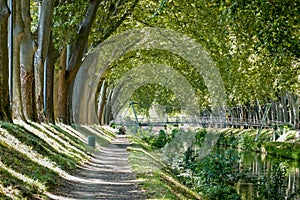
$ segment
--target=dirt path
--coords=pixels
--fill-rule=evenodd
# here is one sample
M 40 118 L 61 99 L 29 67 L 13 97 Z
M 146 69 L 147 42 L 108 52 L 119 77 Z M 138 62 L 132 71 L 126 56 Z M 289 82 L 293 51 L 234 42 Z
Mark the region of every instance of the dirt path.
M 64 182 L 55 194 L 49 194 L 49 198 L 56 200 L 91 200 L 104 199 L 123 200 L 146 199 L 142 191 L 138 188 L 136 179 L 129 166 L 128 159 L 128 155 L 126 148 L 129 144 L 129 143 L 125 136 L 117 136 L 111 144 L 105 148 L 101 148 L 89 162 L 79 168 L 73 175 L 74 178 L 70 180 L 64 180 Z

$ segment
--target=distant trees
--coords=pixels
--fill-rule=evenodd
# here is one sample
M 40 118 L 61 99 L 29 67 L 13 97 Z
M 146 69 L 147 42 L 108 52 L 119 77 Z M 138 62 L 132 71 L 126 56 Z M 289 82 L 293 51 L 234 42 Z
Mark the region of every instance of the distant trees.
M 300 50 L 299 33 L 300 26 L 298 13 L 300 4 L 295 1 L 282 1 L 278 0 L 270 1 L 252 1 L 238 0 L 220 1 L 212 0 L 196 1 L 184 0 L 180 1 L 163 1 L 159 4 L 148 4 L 149 1 L 140 1 L 133 15 L 133 20 L 124 24 L 127 28 L 138 27 L 156 26 L 175 30 L 191 36 L 209 52 L 218 67 L 223 79 L 227 95 L 227 104 L 228 108 L 239 107 L 249 107 L 248 111 L 241 109 L 235 109 L 235 116 L 262 117 L 263 108 L 267 103 L 271 103 L 271 108 L 269 114 L 269 119 L 290 123 L 297 126 L 299 122 L 300 66 L 299 54 Z M 123 58 L 123 62 L 118 61 L 111 75 L 107 74 L 112 88 L 115 80 L 133 66 L 138 65 L 144 61 L 165 63 L 175 68 L 191 82 L 199 96 L 199 105 L 204 109 L 209 108 L 210 102 L 210 97 L 203 81 L 190 68 L 183 60 L 174 56 L 167 58 L 167 53 L 161 53 L 157 55 L 149 51 L 147 53 L 139 51 Z M 146 90 L 138 90 L 133 100 L 150 99 L 152 94 L 150 87 Z M 256 113 L 250 111 L 257 107 L 260 111 Z M 149 8 L 144 12 L 138 12 L 145 7 Z M 163 94 L 162 98 L 169 96 Z

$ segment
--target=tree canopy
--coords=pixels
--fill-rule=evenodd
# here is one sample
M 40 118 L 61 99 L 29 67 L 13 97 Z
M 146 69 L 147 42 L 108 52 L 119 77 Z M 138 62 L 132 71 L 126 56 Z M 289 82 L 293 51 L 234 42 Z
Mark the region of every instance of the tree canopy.
M 280 0 L 260 1 L 234 0 L 208 0 L 198 1 L 184 0 L 180 1 L 172 0 L 142 0 L 108 1 L 91 0 L 87 1 L 61 0 L 57 1 L 53 0 L 35 1 L 24 0 L 14 2 L 15 14 L 13 27 L 14 39 L 14 57 L 19 58 L 16 52 L 20 51 L 20 60 L 14 60 L 14 77 L 21 77 L 21 81 L 15 80 L 15 97 L 13 118 L 25 118 L 29 120 L 55 122 L 57 119 L 66 123 L 72 122 L 72 109 L 71 100 L 74 80 L 87 54 L 99 44 L 111 36 L 116 35 L 130 29 L 150 27 L 158 27 L 176 31 L 192 38 L 207 51 L 215 63 L 222 77 L 226 91 L 228 106 L 265 104 L 271 101 L 282 101 L 283 97 L 296 102 L 300 92 L 299 76 L 300 72 L 299 60 L 300 44 L 299 1 L 295 0 L 284 1 Z M 145 63 L 157 63 L 172 67 L 180 73 L 194 88 L 199 106 L 204 109 L 210 107 L 211 103 L 210 95 L 203 79 L 188 61 L 167 51 L 148 49 L 142 49 L 129 52 L 113 63 L 106 72 L 102 74 L 102 81 L 99 85 L 98 93 L 102 84 L 106 87 L 106 97 L 101 100 L 98 107 L 101 111 L 102 115 L 105 109 L 101 109 L 110 99 L 109 94 L 114 88 L 118 79 L 131 69 Z M 166 105 L 176 106 L 178 102 L 173 91 L 160 85 L 150 84 L 142 87 L 134 93 L 132 100 L 140 101 L 146 105 L 156 102 Z M 7 44 L 7 38 L 3 37 L 1 44 Z M 27 97 L 23 99 L 19 98 L 20 94 Z M 3 23 L 9 19 L 2 18 Z M 144 108 L 145 114 L 148 109 Z

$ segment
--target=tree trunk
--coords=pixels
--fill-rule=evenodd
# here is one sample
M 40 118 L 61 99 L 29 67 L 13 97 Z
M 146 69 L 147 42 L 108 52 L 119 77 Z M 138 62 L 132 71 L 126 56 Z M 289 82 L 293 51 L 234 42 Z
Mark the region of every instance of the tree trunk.
M 67 107 L 67 93 L 68 95 L 67 89 L 67 85 L 65 80 L 66 74 L 66 49 L 64 49 L 61 54 L 60 60 L 60 64 L 58 86 L 58 120 L 63 123 L 67 124 L 68 120 Z
M 296 107 L 300 105 L 297 105 L 297 98 L 298 100 L 297 96 L 288 92 L 288 94 L 287 92 L 289 104 L 290 116 L 290 123 L 294 125 L 295 128 L 297 128 L 297 120 L 298 122 L 297 116 L 297 112 L 299 112 L 298 108 Z
M 46 60 L 45 66 L 46 70 L 46 101 L 44 102 L 45 106 L 45 115 L 47 119 L 48 122 L 53 124 L 55 123 L 54 110 L 54 73 L 55 63 L 59 56 L 58 52 L 56 50 L 51 40 L 49 46 L 48 56 Z
M 299 113 L 300 99 L 297 95 L 295 98 L 295 128 L 298 129 L 300 128 Z
M 21 14 L 22 14 L 21 9 L 21 1 L 17 1 L 13 3 L 14 10 L 13 15 L 14 20 L 13 25 L 13 78 L 14 81 L 13 86 L 13 99 L 12 106 L 13 118 L 25 120 L 25 117 L 23 111 L 21 92 L 21 88 L 20 67 L 20 45 L 22 38 L 24 34 L 24 26 Z
M 111 91 L 107 92 L 108 94 L 106 102 L 105 101 L 104 114 L 103 125 L 109 125 L 109 123 L 112 119 L 111 101 L 112 93 L 114 91 L 110 90 Z
M 273 121 L 277 121 L 276 110 L 276 103 L 273 99 L 272 101 L 271 112 L 271 120 Z
M 44 97 L 43 93 L 44 79 L 44 66 L 45 60 L 48 55 L 49 45 L 52 26 L 52 19 L 54 10 L 54 6 L 55 0 L 44 0 L 41 4 L 41 12 L 39 17 L 38 34 L 38 46 L 37 50 L 35 54 L 34 63 L 35 85 L 35 100 L 37 108 L 37 113 L 38 121 L 42 122 L 45 121 L 44 108 Z
M 68 95 L 72 94 L 72 91 L 68 91 L 72 88 L 69 87 L 73 82 L 80 67 L 82 62 L 82 58 L 88 41 L 88 37 L 92 26 L 95 20 L 97 11 L 100 1 L 98 0 L 90 0 L 89 3 L 85 18 L 78 32 L 78 38 L 72 46 L 76 47 L 72 50 L 72 54 L 70 59 L 66 60 L 68 64 L 65 69 L 61 69 L 59 80 L 59 84 L 58 107 L 58 117 L 61 122 L 68 124 L 70 119 L 68 107 L 68 102 L 71 97 L 68 97 Z
M 287 104 L 287 96 L 286 91 L 282 96 L 281 101 L 282 99 L 283 113 L 283 121 L 286 123 L 290 122 L 289 121 L 288 111 Z
M 21 42 L 20 53 L 21 76 L 21 92 L 22 96 L 24 113 L 26 120 L 35 121 L 37 116 L 35 116 L 34 90 L 34 82 L 33 61 L 34 55 L 36 48 L 36 46 L 32 37 L 31 31 L 31 27 L 30 4 L 30 0 L 22 0 L 22 17 L 24 24 L 24 35 Z
M 0 120 L 2 121 L 6 121 L 10 122 L 11 120 L 10 100 L 9 99 L 9 87 L 8 83 L 9 71 L 9 67 L 8 62 L 9 64 L 8 51 L 8 23 L 9 11 L 6 0 L 0 0 L 0 33 L 1 37 L 0 46 Z
M 104 80 L 103 80 L 99 96 L 98 111 L 98 120 L 101 126 L 102 124 L 103 126 L 103 115 L 104 107 L 106 102 L 106 98 L 107 82 Z

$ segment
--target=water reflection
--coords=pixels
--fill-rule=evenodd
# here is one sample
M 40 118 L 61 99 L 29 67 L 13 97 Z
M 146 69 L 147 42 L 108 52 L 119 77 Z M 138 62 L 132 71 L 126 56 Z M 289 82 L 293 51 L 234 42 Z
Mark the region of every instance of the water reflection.
M 289 168 L 286 177 L 285 200 L 293 194 L 297 192 L 297 188 L 299 188 L 299 168 L 300 164 L 299 162 L 283 159 L 279 160 L 278 158 L 268 155 L 260 153 L 249 152 L 245 152 L 241 154 L 241 164 L 242 168 L 246 169 L 250 176 L 263 176 L 274 168 L 274 163 L 279 161 L 282 162 L 287 162 Z M 237 190 L 243 200 L 250 200 L 254 199 L 254 185 L 244 180 L 240 180 L 236 185 Z M 299 194 L 297 199 L 300 199 Z

